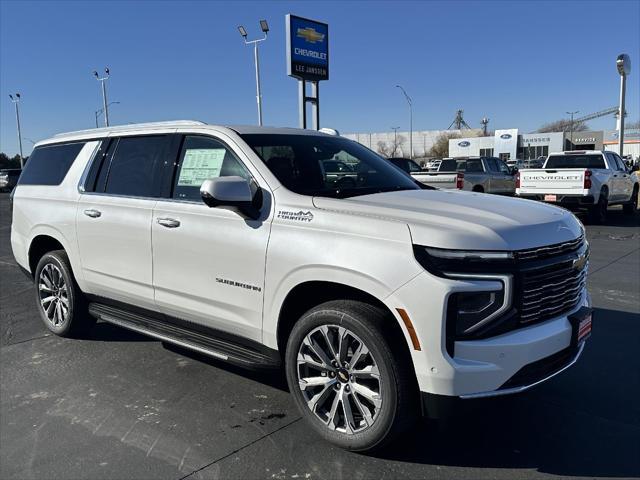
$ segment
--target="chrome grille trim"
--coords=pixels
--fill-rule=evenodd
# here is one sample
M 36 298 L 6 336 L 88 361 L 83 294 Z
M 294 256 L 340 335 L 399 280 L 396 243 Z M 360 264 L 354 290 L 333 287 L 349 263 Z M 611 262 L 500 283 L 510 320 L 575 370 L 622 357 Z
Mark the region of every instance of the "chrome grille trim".
M 529 260 L 545 258 L 572 251 L 579 248 L 584 241 L 584 234 L 579 237 L 570 241 L 552 245 L 516 251 L 515 253 L 518 260 Z

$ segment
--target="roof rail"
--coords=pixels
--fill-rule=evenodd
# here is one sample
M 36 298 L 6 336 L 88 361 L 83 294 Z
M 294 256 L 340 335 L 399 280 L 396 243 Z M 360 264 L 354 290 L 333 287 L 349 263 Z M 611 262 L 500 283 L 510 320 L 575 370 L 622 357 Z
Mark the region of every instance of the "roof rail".
M 111 127 L 95 128 L 77 131 L 61 133 L 54 135 L 54 137 L 59 137 L 80 134 L 92 134 L 90 133 L 98 134 L 121 131 L 122 130 L 129 130 L 141 128 L 145 128 L 169 126 L 185 126 L 208 125 L 204 122 L 195 120 L 177 120 L 175 121 L 168 121 L 154 122 L 120 125 Z

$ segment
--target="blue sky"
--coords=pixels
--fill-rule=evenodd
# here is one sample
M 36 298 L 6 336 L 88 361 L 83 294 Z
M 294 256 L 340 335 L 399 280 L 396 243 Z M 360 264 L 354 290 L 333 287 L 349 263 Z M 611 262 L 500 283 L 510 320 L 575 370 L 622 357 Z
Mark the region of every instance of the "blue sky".
M 198 119 L 215 124 L 256 124 L 255 84 L 252 49 L 244 45 L 235 27 L 243 23 L 253 36 L 259 33 L 258 20 L 266 17 L 271 27 L 268 40 L 260 46 L 265 125 L 297 126 L 297 81 L 286 76 L 284 19 L 287 12 L 330 23 L 330 80 L 321 84 L 321 124 L 347 132 L 383 131 L 395 125 L 408 130 L 408 115 L 405 101 L 395 84 L 401 83 L 414 100 L 414 129 L 446 129 L 458 108 L 464 108 L 466 121 L 475 128 L 483 116 L 490 117 L 490 128 L 517 128 L 530 132 L 544 122 L 559 119 L 568 109 L 588 113 L 617 105 L 619 82 L 614 59 L 621 52 L 629 53 L 635 66 L 628 81 L 627 110 L 632 121 L 640 117 L 640 1 L 633 1 L 407 2 L 208 2 L 204 1 L 20 2 L 0 0 L 0 150 L 13 154 L 17 151 L 14 111 L 7 94 L 20 91 L 25 154 L 31 150 L 32 143 L 55 133 L 95 126 L 94 111 L 101 106 L 99 86 L 90 72 L 108 65 L 113 73 L 108 85 L 110 100 L 121 102 L 111 107 L 111 124 L 174 119 Z M 590 122 L 594 129 L 611 129 L 616 125 L 612 116 Z

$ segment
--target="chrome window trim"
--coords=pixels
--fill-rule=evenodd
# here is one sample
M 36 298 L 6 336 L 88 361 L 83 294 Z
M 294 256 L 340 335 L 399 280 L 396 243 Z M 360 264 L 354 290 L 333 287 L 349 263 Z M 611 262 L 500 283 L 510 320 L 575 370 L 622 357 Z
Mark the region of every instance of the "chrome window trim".
M 99 139 L 89 160 L 86 165 L 78 183 L 77 189 L 80 194 L 86 194 L 85 187 L 86 180 L 90 170 L 96 158 L 98 152 L 104 141 L 109 139 Z

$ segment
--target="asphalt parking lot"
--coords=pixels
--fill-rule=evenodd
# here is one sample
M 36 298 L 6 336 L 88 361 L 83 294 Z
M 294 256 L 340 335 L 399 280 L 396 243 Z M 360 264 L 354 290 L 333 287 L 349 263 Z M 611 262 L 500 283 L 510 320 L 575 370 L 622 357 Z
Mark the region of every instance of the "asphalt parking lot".
M 382 455 L 370 456 L 342 451 L 321 441 L 300 419 L 281 374 L 252 374 L 100 322 L 89 339 L 67 340 L 48 334 L 36 311 L 33 287 L 17 268 L 11 253 L 8 195 L 0 194 L 0 478 L 264 478 L 268 479 L 453 478 L 629 477 L 640 477 L 640 216 L 630 218 L 613 210 L 606 225 L 586 227 L 592 249 L 589 282 L 595 308 L 594 332 L 578 365 L 531 391 L 513 397 L 465 403 L 456 418 L 441 426 L 425 423 Z

